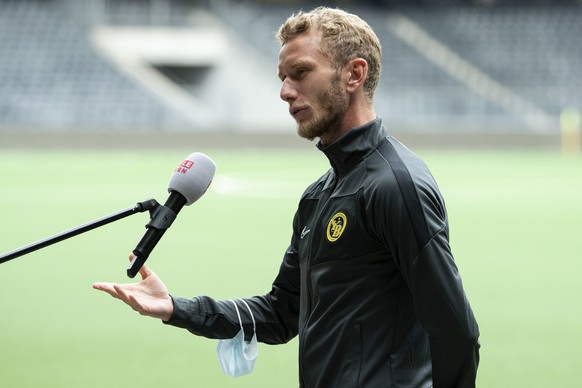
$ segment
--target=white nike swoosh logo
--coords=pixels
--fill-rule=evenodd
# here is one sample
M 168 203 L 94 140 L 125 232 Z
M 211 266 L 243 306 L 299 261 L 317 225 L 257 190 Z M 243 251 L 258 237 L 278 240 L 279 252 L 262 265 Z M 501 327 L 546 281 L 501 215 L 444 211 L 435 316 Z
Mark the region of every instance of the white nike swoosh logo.
M 301 239 L 303 239 L 310 231 L 310 229 L 307 229 L 307 228 L 305 225 L 301 233 L 300 238 Z

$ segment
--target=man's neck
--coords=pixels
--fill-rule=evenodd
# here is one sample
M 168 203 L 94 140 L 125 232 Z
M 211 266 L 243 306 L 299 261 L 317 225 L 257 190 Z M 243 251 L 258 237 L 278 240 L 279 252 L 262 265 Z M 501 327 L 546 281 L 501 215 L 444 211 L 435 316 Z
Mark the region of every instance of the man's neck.
M 339 130 L 324 134 L 320 138 L 320 143 L 327 146 L 331 144 L 353 128 L 359 127 L 373 120 L 377 117 L 373 109 L 366 109 L 360 112 L 349 113 L 345 116 L 339 129 Z

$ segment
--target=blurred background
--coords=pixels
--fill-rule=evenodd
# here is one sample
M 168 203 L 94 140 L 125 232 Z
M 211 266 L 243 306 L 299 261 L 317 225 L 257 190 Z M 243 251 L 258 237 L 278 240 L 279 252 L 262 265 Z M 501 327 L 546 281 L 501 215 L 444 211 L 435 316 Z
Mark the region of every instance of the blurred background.
M 0 5 L 0 133 L 4 146 L 18 140 L 13 135 L 33 132 L 44 137 L 26 137 L 25 142 L 41 141 L 45 145 L 64 138 L 43 136 L 67 133 L 67 139 L 94 134 L 119 136 L 112 142 L 120 143 L 125 135 L 163 133 L 167 142 L 175 134 L 229 134 L 238 139 L 237 134 L 289 134 L 293 124 L 278 96 L 279 86 L 276 69 L 279 46 L 273 32 L 291 13 L 319 5 L 338 6 L 360 15 L 371 24 L 383 43 L 383 76 L 376 94 L 376 110 L 396 135 L 429 144 L 452 144 L 464 142 L 553 146 L 559 145 L 560 114 L 582 109 L 582 5 L 580 0 L 387 0 L 365 1 L 213 0 L 1 0 Z

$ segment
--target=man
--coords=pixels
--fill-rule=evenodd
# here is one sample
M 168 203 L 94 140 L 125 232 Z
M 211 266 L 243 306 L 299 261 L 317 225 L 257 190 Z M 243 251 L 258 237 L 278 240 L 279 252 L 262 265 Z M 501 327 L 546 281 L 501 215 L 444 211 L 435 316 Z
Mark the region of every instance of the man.
M 467 299 L 448 242 L 448 222 L 444 203 L 437 186 L 424 163 L 390 135 L 374 112 L 373 97 L 380 73 L 381 53 L 380 43 L 371 28 L 357 16 L 335 9 L 320 7 L 310 12 L 293 15 L 279 29 L 277 36 L 282 46 L 279 56 L 278 73 L 282 83 L 280 97 L 289 104 L 289 113 L 296 119 L 299 136 L 309 139 L 319 138 L 318 147 L 329 159 L 332 168 L 304 192 L 293 221 L 293 235 L 269 294 L 245 299 L 254 317 L 258 341 L 280 345 L 299 335 L 300 386 L 312 388 L 365 387 L 474 387 L 479 359 L 478 327 Z M 140 272 L 143 279 L 139 284 L 98 283 L 93 286 L 122 300 L 142 314 L 162 319 L 165 323 L 187 329 L 197 335 L 219 339 L 232 338 L 239 330 L 239 319 L 232 302 L 215 300 L 207 296 L 190 299 L 171 297 L 163 283 L 152 271 L 145 267 Z M 249 318 L 243 324 L 248 338 L 254 327 Z

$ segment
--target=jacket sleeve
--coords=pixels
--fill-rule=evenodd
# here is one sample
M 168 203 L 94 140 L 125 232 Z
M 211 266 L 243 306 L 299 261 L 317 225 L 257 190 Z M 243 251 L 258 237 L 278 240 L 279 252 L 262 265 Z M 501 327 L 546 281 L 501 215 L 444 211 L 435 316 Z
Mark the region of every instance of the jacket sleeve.
M 258 341 L 270 344 L 277 344 L 286 343 L 297 335 L 298 331 L 299 301 L 300 286 L 299 281 L 299 266 L 293 237 L 292 242 L 286 252 L 278 274 L 268 294 L 243 299 L 248 303 L 256 323 Z M 170 320 L 164 323 L 174 326 L 184 328 L 196 335 L 217 339 L 233 338 L 240 329 L 238 318 L 233 304 L 228 301 L 218 301 L 208 296 L 200 296 L 190 299 L 172 296 L 174 311 Z M 239 309 L 246 339 L 250 339 L 253 332 L 253 324 L 249 312 L 241 302 Z
M 464 291 L 460 275 L 452 254 L 448 237 L 448 221 L 444 203 L 437 186 L 429 172 L 421 161 L 415 160 L 411 169 L 413 173 L 408 177 L 412 190 L 402 188 L 407 183 L 398 182 L 397 171 L 385 183 L 384 187 L 378 191 L 375 202 L 376 212 L 379 216 L 377 223 L 385 242 L 411 293 L 416 314 L 421 324 L 428 334 L 431 352 L 433 383 L 435 388 L 474 388 L 479 360 L 479 329 L 471 308 Z M 412 202 L 406 196 L 416 196 Z
M 429 243 L 422 248 L 418 255 L 406 264 L 408 282 L 412 292 L 416 312 L 421 323 L 429 335 L 433 373 L 433 383 L 435 388 L 444 387 L 474 387 L 479 359 L 479 329 L 471 308 L 463 289 L 461 278 L 450 251 L 445 231 L 441 230 L 433 236 Z

